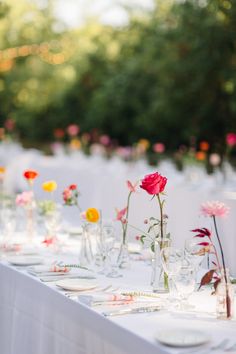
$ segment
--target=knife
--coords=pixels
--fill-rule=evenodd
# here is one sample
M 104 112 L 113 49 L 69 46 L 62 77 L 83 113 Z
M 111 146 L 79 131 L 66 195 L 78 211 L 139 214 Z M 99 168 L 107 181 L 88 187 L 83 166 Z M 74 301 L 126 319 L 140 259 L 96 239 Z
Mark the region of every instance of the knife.
M 123 315 L 127 314 L 131 314 L 146 313 L 160 311 L 161 309 L 161 307 L 159 306 L 150 306 L 146 307 L 142 307 L 134 308 L 123 309 L 115 311 L 107 312 L 103 312 L 102 315 L 106 317 L 115 316 Z

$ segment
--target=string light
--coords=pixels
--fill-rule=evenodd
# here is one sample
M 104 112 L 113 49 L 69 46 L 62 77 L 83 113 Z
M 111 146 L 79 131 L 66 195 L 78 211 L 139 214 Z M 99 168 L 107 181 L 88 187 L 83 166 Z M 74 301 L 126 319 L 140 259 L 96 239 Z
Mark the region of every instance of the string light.
M 64 63 L 69 60 L 73 53 L 72 48 L 67 40 L 55 41 L 55 40 L 50 42 L 44 42 L 39 44 L 25 45 L 5 49 L 0 51 L 0 70 L 2 72 L 11 70 L 14 65 L 16 59 L 20 57 L 26 57 L 32 55 L 37 55 L 42 60 L 52 65 L 59 65 Z M 53 53 L 53 49 L 58 51 L 59 47 L 61 52 Z

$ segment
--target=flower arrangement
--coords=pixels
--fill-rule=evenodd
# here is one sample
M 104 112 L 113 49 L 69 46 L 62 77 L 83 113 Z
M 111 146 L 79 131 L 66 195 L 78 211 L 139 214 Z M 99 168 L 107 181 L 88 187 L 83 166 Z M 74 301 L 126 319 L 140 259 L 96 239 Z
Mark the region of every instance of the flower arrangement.
M 127 199 L 126 207 L 120 210 L 116 209 L 116 221 L 120 221 L 121 222 L 122 230 L 122 243 L 124 244 L 126 243 L 127 233 L 128 224 L 129 214 L 130 203 L 131 195 L 136 192 L 138 183 L 137 181 L 134 185 L 130 181 L 126 181 L 127 185 L 129 191 Z
M 202 241 L 198 244 L 203 247 L 202 252 L 208 252 L 215 255 L 215 261 L 212 261 L 213 269 L 209 270 L 203 277 L 200 284 L 199 289 L 204 285 L 209 284 L 214 277 L 215 280 L 214 285 L 215 291 L 220 282 L 220 273 L 223 267 L 223 274 L 221 274 L 221 277 L 224 277 L 225 282 L 226 286 L 226 313 L 228 319 L 231 315 L 231 302 L 229 294 L 227 275 L 226 268 L 226 263 L 225 259 L 222 245 L 218 230 L 216 221 L 216 217 L 225 217 L 229 212 L 229 208 L 224 203 L 217 201 L 209 201 L 202 204 L 201 207 L 201 212 L 204 216 L 209 217 L 213 219 L 214 228 L 221 256 L 222 266 L 216 248 L 212 239 L 212 234 L 207 228 L 195 229 L 191 231 L 198 233 L 194 236 L 199 238 L 203 238 L 207 237 L 208 241 Z
M 29 191 L 25 191 L 21 193 L 16 196 L 16 204 L 17 206 L 21 206 L 26 208 L 32 205 L 32 204 L 34 200 L 34 196 L 32 191 L 31 190 Z
M 72 184 L 65 188 L 65 189 L 62 194 L 63 196 L 64 205 L 69 206 L 75 206 L 80 210 L 78 211 L 82 212 L 82 210 L 78 203 L 78 200 L 79 192 L 76 184 Z
M 154 197 L 156 197 L 158 202 L 160 213 L 160 219 L 159 219 L 152 217 L 144 222 L 147 224 L 149 223 L 149 227 L 148 232 L 141 236 L 141 242 L 144 243 L 144 240 L 150 233 L 152 231 L 159 225 L 160 227 L 160 233 L 156 234 L 155 237 L 152 242 L 151 245 L 152 250 L 154 251 L 155 239 L 160 237 L 162 241 L 164 237 L 164 224 L 166 217 L 163 212 L 165 200 L 161 200 L 161 196 L 160 195 L 164 193 L 165 187 L 168 179 L 157 172 L 145 176 L 141 181 L 141 183 L 140 188 L 141 188 Z

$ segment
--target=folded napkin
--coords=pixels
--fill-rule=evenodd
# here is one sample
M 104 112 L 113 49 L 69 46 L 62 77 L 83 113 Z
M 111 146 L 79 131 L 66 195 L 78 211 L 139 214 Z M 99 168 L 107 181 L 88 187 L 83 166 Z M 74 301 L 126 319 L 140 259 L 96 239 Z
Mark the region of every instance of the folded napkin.
M 78 297 L 79 301 L 87 305 L 88 306 L 95 306 L 99 304 L 103 304 L 122 303 L 122 304 L 129 303 L 134 301 L 134 297 L 132 295 L 128 295 L 114 294 L 97 294 L 95 295 L 79 295 Z
M 50 273 L 48 274 L 55 273 L 59 273 L 63 274 L 67 273 L 71 271 L 71 268 L 69 267 L 52 264 L 53 265 L 37 265 L 29 267 L 28 270 L 29 273 L 38 275 L 42 273 Z
M 17 252 L 21 251 L 22 247 L 22 245 L 18 244 L 4 244 L 4 243 L 0 245 L 0 250 L 3 252 Z

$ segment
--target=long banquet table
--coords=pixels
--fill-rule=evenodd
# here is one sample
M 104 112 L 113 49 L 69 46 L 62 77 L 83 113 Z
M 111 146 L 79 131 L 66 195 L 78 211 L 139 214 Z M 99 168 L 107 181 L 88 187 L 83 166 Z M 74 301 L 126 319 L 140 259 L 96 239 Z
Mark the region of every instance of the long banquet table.
M 189 301 L 196 305 L 195 309 L 188 313 L 172 310 L 162 310 L 158 312 L 141 314 L 134 314 L 105 318 L 101 313 L 105 309 L 101 307 L 90 308 L 79 302 L 77 298 L 69 298 L 52 283 L 44 283 L 27 273 L 26 269 L 12 266 L 3 260 L 0 264 L 0 354 L 139 354 L 190 353 L 191 349 L 175 349 L 162 345 L 155 340 L 155 333 L 161 329 L 182 328 L 200 329 L 208 334 L 211 339 L 206 348 L 224 338 L 235 341 L 236 325 L 236 317 L 230 321 L 216 320 L 215 315 L 215 296 L 210 296 L 210 288 L 193 294 Z M 150 268 L 144 261 L 133 261 L 131 269 L 123 272 L 123 278 L 110 279 L 100 275 L 98 279 L 99 284 L 110 284 L 117 285 L 122 289 L 150 290 Z

